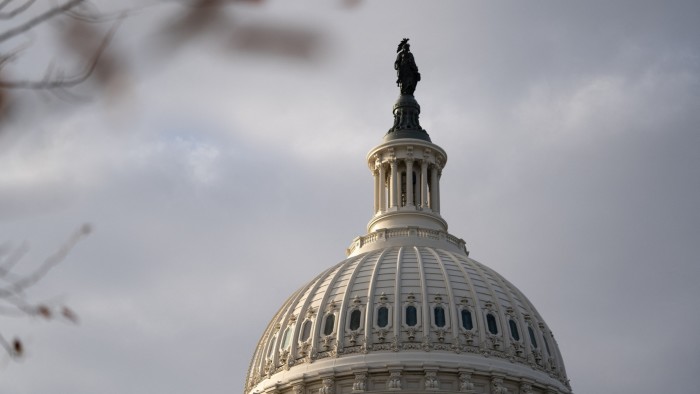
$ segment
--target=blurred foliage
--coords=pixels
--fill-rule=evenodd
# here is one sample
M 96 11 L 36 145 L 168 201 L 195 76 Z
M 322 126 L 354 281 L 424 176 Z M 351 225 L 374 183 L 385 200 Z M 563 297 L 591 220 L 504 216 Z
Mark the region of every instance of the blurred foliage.
M 32 0 L 0 0 L 0 127 L 20 109 L 31 104 L 18 99 L 18 92 L 28 90 L 62 100 L 76 102 L 100 95 L 115 95 L 124 89 L 130 71 L 128 67 L 134 57 L 141 56 L 132 46 L 119 47 L 111 44 L 127 19 L 145 15 L 156 21 L 155 28 L 160 34 L 141 38 L 139 42 L 150 40 L 160 49 L 159 56 L 148 60 L 163 62 L 179 48 L 192 42 L 194 38 L 217 39 L 227 37 L 227 47 L 221 50 L 242 53 L 261 53 L 277 56 L 290 57 L 308 61 L 313 60 L 322 45 L 324 34 L 316 29 L 308 26 L 280 25 L 279 21 L 271 22 L 242 23 L 234 17 L 235 7 L 260 5 L 264 0 L 154 0 L 124 5 L 119 9 L 106 11 L 98 7 L 97 1 L 79 0 L 64 0 L 58 3 Z M 359 5 L 359 0 L 344 0 L 339 3 L 347 9 Z M 55 49 L 57 41 L 62 48 L 52 60 L 47 49 Z M 115 4 L 108 2 L 101 7 Z

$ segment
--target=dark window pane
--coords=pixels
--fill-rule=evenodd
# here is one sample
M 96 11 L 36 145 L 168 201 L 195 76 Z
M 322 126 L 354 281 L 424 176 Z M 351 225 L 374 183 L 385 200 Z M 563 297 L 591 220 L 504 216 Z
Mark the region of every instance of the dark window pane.
M 333 333 L 335 316 L 333 314 L 329 314 L 326 318 L 324 328 L 324 335 L 329 335 Z
M 532 327 L 528 326 L 528 330 L 530 338 L 531 343 L 534 348 L 536 348 L 538 347 L 535 335 L 533 330 Z
M 493 314 L 489 313 L 487 315 L 487 323 L 488 329 L 491 334 L 496 335 L 498 334 L 498 328 L 495 317 Z
M 512 338 L 517 341 L 519 341 L 520 340 L 518 328 L 516 323 L 514 320 L 510 319 L 509 321 L 509 325 L 511 333 Z
M 462 325 L 465 330 L 472 330 L 473 328 L 472 316 L 470 311 L 465 309 L 461 310 Z
M 359 310 L 355 310 L 351 313 L 350 320 L 350 329 L 353 330 L 357 330 L 360 326 L 361 315 L 361 311 Z
M 440 307 L 435 307 L 434 312 L 435 325 L 438 327 L 444 327 L 446 323 L 445 320 L 445 313 L 444 308 Z
M 388 324 L 388 308 L 384 307 L 380 307 L 378 310 L 377 317 L 377 325 L 381 328 L 386 327 Z
M 408 306 L 406 309 L 406 325 L 411 326 L 411 327 L 417 325 L 417 311 L 415 307 L 413 306 Z
M 306 341 L 310 337 L 311 331 L 311 326 L 312 324 L 310 320 L 306 320 L 304 324 L 302 330 L 301 341 Z

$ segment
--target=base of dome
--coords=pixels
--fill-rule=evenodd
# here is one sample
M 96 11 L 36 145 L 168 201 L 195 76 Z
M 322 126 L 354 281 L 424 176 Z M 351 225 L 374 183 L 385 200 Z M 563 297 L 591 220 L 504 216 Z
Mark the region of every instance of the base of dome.
M 332 357 L 292 366 L 287 369 L 269 375 L 253 386 L 246 388 L 248 393 L 281 393 L 291 389 L 290 393 L 357 393 L 361 392 L 374 393 L 385 393 L 397 391 L 408 393 L 446 392 L 451 393 L 477 393 L 512 392 L 558 394 L 570 394 L 571 390 L 566 381 L 562 382 L 554 375 L 503 359 L 496 357 L 486 357 L 482 354 L 456 354 L 447 358 L 444 352 L 405 351 L 400 353 L 387 352 L 368 355 L 361 354 L 339 358 Z M 493 391 L 501 387 L 508 391 Z

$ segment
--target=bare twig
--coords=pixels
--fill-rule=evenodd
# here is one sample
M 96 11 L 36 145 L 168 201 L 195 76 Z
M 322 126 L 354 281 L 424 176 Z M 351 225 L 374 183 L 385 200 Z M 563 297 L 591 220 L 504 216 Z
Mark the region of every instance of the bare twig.
M 49 68 L 41 81 L 22 80 L 16 81 L 0 81 L 0 89 L 42 89 L 47 90 L 72 87 L 77 85 L 83 82 L 91 76 L 95 70 L 101 57 L 105 50 L 109 45 L 115 34 L 123 18 L 119 18 L 112 26 L 106 34 L 93 54 L 86 66 L 84 70 L 70 77 L 66 78 L 62 75 L 57 75 L 53 72 L 53 68 Z
M 32 29 L 42 23 L 52 18 L 76 7 L 87 0 L 71 0 L 62 5 L 52 8 L 45 12 L 29 20 L 14 28 L 7 30 L 0 34 L 0 42 L 3 42 L 16 36 Z
M 91 23 L 101 23 L 129 17 L 149 8 L 161 5 L 161 3 L 146 3 L 148 4 L 143 4 L 118 11 L 108 13 L 93 11 L 87 12 L 74 9 L 67 10 L 64 14 L 76 20 Z M 90 5 L 89 1 L 88 3 L 85 3 L 86 6 Z
M 5 289 L 0 289 L 0 295 L 2 290 L 6 290 L 15 294 L 21 293 L 25 289 L 34 285 L 50 271 L 54 267 L 62 261 L 68 254 L 73 247 L 84 237 L 89 234 L 91 230 L 90 226 L 86 224 L 76 231 L 58 251 L 50 256 L 32 273 L 16 281 Z
M 2 265 L 2 276 L 12 275 L 19 278 L 4 287 L 0 287 L 0 315 L 11 317 L 33 316 L 42 318 L 47 320 L 59 317 L 74 323 L 78 323 L 78 317 L 71 309 L 59 303 L 48 301 L 36 303 L 29 301 L 23 291 L 35 284 L 45 276 L 49 271 L 63 260 L 77 243 L 91 232 L 90 224 L 84 224 L 54 253 L 44 260 L 42 264 L 30 274 L 25 276 L 14 275 L 10 270 L 24 254 L 27 248 L 23 246 L 15 249 L 8 245 L 0 245 L 0 259 L 6 258 Z M 21 340 L 16 338 L 9 342 L 0 332 L 0 346 L 10 358 L 20 358 L 24 352 L 24 346 Z
M 6 278 L 10 274 L 12 269 L 24 256 L 28 251 L 28 247 L 26 243 L 24 243 L 18 248 L 12 250 L 0 265 L 0 278 Z

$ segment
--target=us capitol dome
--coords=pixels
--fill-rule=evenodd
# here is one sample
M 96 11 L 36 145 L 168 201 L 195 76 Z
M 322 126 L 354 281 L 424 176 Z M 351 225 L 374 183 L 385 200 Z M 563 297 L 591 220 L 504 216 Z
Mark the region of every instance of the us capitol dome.
M 440 214 L 440 178 L 447 161 L 447 153 L 434 143 L 419 123 L 420 108 L 413 95 L 420 76 L 406 39 L 400 43 L 395 65 L 401 94 L 393 108 L 394 124 L 381 143 L 369 152 L 366 159 L 374 180 L 374 214 L 367 225 L 367 234 L 354 239 L 347 250 L 347 259 L 325 270 L 291 295 L 271 320 L 257 345 L 247 374 L 244 393 L 255 394 L 433 393 L 530 393 L 557 394 L 572 393 L 560 351 L 549 326 L 524 294 L 497 272 L 470 257 L 463 240 L 449 233 L 447 223 Z

